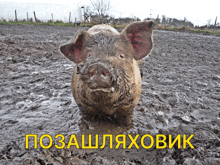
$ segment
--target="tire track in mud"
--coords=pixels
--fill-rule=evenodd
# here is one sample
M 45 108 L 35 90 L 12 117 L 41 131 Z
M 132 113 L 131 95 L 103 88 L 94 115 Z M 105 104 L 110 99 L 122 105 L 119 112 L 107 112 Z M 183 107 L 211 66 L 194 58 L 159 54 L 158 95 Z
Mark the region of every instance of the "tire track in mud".
M 134 115 L 134 120 L 132 128 L 123 128 L 111 122 L 83 121 L 77 106 L 72 96 L 70 86 L 74 64 L 66 60 L 59 52 L 59 45 L 68 41 L 74 34 L 78 28 L 74 27 L 66 27 L 15 25 L 0 24 L 0 131 L 0 163 L 23 164 L 70 164 L 74 161 L 79 164 L 169 164 L 219 164 L 220 160 L 220 122 L 220 37 L 181 32 L 154 31 L 154 49 L 149 57 L 147 57 L 141 67 L 144 73 L 142 81 L 142 95 Z M 59 133 L 64 135 L 67 143 L 71 134 L 83 134 L 95 133 L 104 134 L 108 132 L 114 134 L 123 133 L 137 135 L 151 134 L 153 136 L 158 133 L 166 135 L 172 134 L 173 138 L 178 134 L 195 134 L 191 142 L 195 148 L 179 149 L 175 146 L 171 149 L 158 150 L 154 147 L 148 150 L 142 148 L 126 150 L 122 149 L 112 150 L 108 148 L 93 150 L 74 149 L 66 150 L 60 150 L 53 148 L 49 150 L 33 149 L 33 140 L 29 143 L 30 149 L 25 151 L 25 134 L 38 134 L 38 137 L 46 133 L 54 136 Z M 100 147 L 103 141 L 100 140 Z M 138 144 L 140 145 L 140 138 Z

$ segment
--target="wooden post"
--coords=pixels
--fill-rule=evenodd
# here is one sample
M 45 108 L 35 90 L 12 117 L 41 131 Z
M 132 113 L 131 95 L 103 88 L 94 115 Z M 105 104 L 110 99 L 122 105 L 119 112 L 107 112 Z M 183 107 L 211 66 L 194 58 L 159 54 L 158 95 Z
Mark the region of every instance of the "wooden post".
M 71 12 L 69 12 L 69 24 L 71 21 L 70 22 L 71 19 Z
M 28 11 L 27 14 L 27 22 L 29 23 L 28 15 Z
M 52 19 L 52 24 L 54 27 L 53 15 L 53 13 L 51 13 Z
M 17 14 L 15 9 L 15 19 L 17 25 Z
M 34 16 L 36 25 L 37 25 L 37 20 L 36 15 L 34 10 L 33 14 L 34 12 Z
M 76 24 L 76 16 L 75 18 L 74 27 Z
M 158 25 L 159 19 L 159 13 L 157 16 L 156 22 Z
M 215 28 L 217 23 L 217 15 L 215 21 L 214 26 L 214 30 L 215 32 Z

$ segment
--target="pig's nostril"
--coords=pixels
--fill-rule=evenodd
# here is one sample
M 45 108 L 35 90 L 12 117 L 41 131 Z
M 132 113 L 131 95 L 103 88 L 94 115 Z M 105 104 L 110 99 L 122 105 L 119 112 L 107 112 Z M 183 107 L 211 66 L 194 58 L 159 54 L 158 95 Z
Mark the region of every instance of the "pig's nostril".
M 92 77 L 94 74 L 94 72 L 90 71 L 88 74 L 89 77 Z
M 102 75 L 105 76 L 106 76 L 110 73 L 108 71 L 104 70 L 103 72 L 102 70 Z

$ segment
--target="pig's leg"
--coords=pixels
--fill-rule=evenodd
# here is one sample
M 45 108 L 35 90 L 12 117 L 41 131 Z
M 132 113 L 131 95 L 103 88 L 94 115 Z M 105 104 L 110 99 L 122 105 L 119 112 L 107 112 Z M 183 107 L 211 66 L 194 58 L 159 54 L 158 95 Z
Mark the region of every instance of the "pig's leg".
M 133 118 L 133 109 L 136 107 L 131 106 L 133 107 L 130 107 L 126 110 L 118 111 L 116 114 L 116 120 L 119 124 L 120 125 L 128 126 L 128 125 L 132 124 Z

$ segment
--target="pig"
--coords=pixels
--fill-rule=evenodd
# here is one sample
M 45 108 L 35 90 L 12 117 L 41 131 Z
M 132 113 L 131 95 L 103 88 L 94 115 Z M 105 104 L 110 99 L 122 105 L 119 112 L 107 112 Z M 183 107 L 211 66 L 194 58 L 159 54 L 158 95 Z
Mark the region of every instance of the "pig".
M 92 27 L 87 31 L 80 29 L 69 42 L 60 46 L 61 53 L 68 59 L 76 64 L 72 78 L 71 88 L 73 96 L 83 115 L 93 117 L 97 116 L 106 119 L 108 118 L 117 122 L 123 125 L 129 125 L 132 123 L 134 110 L 140 98 L 142 86 L 141 73 L 140 74 L 139 64 L 140 60 L 149 55 L 153 47 L 153 40 L 152 36 L 155 23 L 151 20 L 147 21 L 137 21 L 130 24 L 120 33 L 115 29 L 108 25 L 97 25 Z

